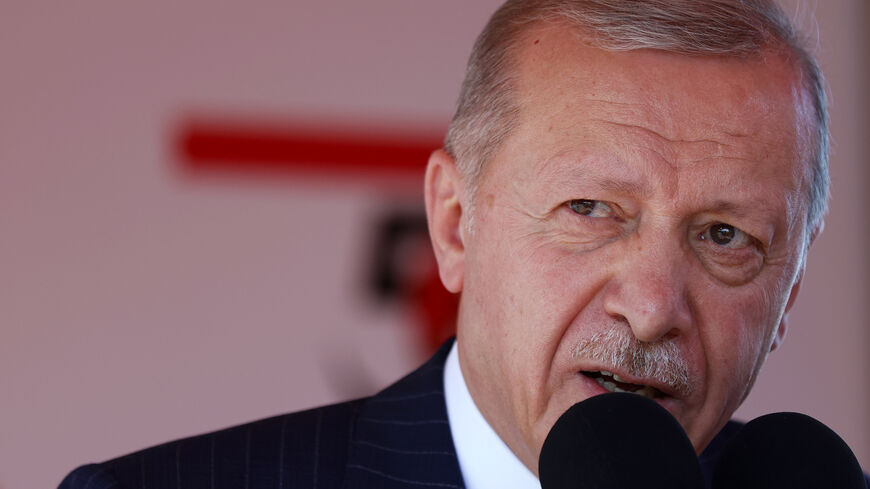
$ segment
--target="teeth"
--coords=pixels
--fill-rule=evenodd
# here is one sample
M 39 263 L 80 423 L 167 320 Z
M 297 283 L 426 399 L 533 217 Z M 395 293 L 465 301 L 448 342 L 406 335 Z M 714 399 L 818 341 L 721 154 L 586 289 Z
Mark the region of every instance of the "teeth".
M 600 373 L 601 375 L 609 377 L 612 377 L 615 381 L 620 382 L 628 383 L 628 381 L 617 374 L 614 373 L 609 371 L 601 370 Z
M 656 393 L 655 389 L 649 386 L 645 386 L 635 391 L 630 391 L 619 388 L 614 382 L 599 377 L 595 379 L 602 387 L 611 392 L 626 392 L 640 395 L 652 399 L 656 399 Z
M 635 392 L 635 393 L 651 399 L 655 399 L 657 397 L 656 394 L 656 390 L 653 388 L 648 386 L 644 386 L 643 388 Z
M 620 389 L 612 382 L 599 377 L 595 379 L 600 385 L 609 391 L 614 392 L 624 392 L 624 390 Z

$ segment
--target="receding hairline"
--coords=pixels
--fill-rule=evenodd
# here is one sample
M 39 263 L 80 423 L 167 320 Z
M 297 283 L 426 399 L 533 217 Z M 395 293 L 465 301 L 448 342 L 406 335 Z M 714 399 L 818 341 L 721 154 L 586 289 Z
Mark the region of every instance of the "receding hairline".
M 799 57 L 788 43 L 781 39 L 773 37 L 757 49 L 728 53 L 687 53 L 675 50 L 656 48 L 613 49 L 601 40 L 599 36 L 587 27 L 575 24 L 562 17 L 555 16 L 548 18 L 539 18 L 523 24 L 505 44 L 505 64 L 503 68 L 507 76 L 508 87 L 505 93 L 518 115 L 521 110 L 521 87 L 519 83 L 523 76 L 524 61 L 522 56 L 546 30 L 560 30 L 572 34 L 574 39 L 588 47 L 610 53 L 658 52 L 688 59 L 716 59 L 748 63 L 757 62 L 763 65 L 769 65 L 768 61 L 781 61 L 793 76 L 793 88 L 799 89 L 801 97 L 795 98 L 796 110 L 796 122 L 807 131 L 814 131 L 820 122 L 811 113 L 808 119 L 803 117 L 797 105 L 812 104 L 813 94 L 805 79 L 806 75 Z M 488 159 L 481 162 L 481 173 L 474 175 L 479 179 L 499 148 L 495 148 Z M 809 147 L 804 148 L 808 159 L 812 158 L 812 142 Z M 812 165 L 812 161 L 806 161 L 807 165 Z

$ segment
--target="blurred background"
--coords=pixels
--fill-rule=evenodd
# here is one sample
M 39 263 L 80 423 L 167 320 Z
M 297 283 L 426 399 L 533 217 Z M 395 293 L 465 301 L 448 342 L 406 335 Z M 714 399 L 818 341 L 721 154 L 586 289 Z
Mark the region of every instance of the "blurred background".
M 86 0 L 79 2 L 5 2 L 0 17 L 0 445 L 0 489 L 53 487 L 76 465 L 106 459 L 164 441 L 272 415 L 372 393 L 419 365 L 447 332 L 454 298 L 443 292 L 434 274 L 422 219 L 422 173 L 427 153 L 438 146 L 451 115 L 472 41 L 500 0 L 259 1 L 125 2 Z M 773 354 L 737 418 L 748 419 L 769 411 L 800 411 L 821 419 L 847 440 L 866 469 L 870 466 L 870 333 L 868 326 L 868 168 L 868 25 L 870 13 L 866 0 L 783 1 L 814 39 L 833 94 L 833 198 L 826 230 L 815 244 L 785 344 Z

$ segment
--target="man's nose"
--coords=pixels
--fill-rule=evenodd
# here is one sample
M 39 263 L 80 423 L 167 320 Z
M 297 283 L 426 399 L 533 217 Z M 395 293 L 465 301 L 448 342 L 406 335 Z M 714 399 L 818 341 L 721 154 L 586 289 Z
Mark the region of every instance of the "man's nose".
M 605 289 L 604 306 L 606 313 L 618 320 L 627 322 L 636 338 L 641 341 L 652 343 L 662 339 L 677 336 L 692 327 L 693 317 L 686 280 L 688 271 L 687 260 L 676 243 L 671 248 L 662 242 L 643 249 L 635 248 L 628 258 L 619 263 L 610 282 Z

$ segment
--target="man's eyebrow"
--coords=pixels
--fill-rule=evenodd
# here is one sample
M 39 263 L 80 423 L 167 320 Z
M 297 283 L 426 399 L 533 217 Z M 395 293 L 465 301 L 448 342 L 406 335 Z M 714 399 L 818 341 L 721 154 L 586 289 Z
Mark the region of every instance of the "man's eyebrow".
M 740 217 L 747 215 L 747 206 L 724 200 L 716 200 L 709 207 L 709 211 L 729 213 Z
M 598 174 L 593 175 L 581 168 L 578 168 L 572 173 L 569 185 L 573 187 L 594 189 L 622 195 L 636 196 L 642 198 L 652 195 L 652 188 L 645 181 L 634 180 L 617 176 L 602 175 Z
M 716 200 L 706 209 L 710 212 L 723 213 L 732 215 L 738 218 L 761 218 L 766 220 L 775 219 L 779 213 L 772 206 L 762 198 L 750 200 L 746 202 L 735 202 L 724 200 Z
M 622 179 L 603 177 L 596 177 L 589 179 L 591 184 L 600 189 L 612 192 L 626 195 L 643 196 L 649 195 L 651 191 L 650 187 L 643 182 L 639 182 Z
M 546 179 L 553 185 L 565 188 L 591 188 L 626 195 L 633 195 L 644 197 L 652 194 L 652 189 L 648 183 L 634 175 L 628 174 L 624 169 L 628 169 L 619 161 L 602 161 L 597 158 L 587 159 L 561 156 L 553 160 L 563 160 L 550 167 L 543 170 Z

